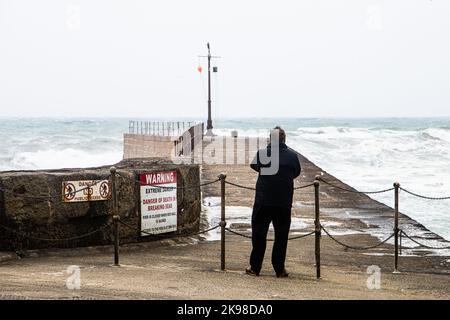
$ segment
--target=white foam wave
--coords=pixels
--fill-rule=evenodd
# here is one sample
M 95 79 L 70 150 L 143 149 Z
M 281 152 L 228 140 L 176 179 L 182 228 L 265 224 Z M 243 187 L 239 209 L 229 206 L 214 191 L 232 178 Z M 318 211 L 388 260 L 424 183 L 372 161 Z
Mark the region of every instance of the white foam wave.
M 84 150 L 69 148 L 59 150 L 50 149 L 46 150 L 41 150 L 34 152 L 17 152 L 13 157 L 9 166 L 16 170 L 35 169 L 71 168 L 81 168 L 98 166 L 112 164 L 116 163 L 122 159 L 122 153 L 117 151 L 97 152 L 88 152 Z

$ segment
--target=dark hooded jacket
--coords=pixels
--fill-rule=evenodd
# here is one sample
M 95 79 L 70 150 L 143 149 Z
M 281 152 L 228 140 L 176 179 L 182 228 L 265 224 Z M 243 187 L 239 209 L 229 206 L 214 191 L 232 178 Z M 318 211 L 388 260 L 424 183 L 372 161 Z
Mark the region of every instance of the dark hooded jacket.
M 294 179 L 299 176 L 301 169 L 300 161 L 296 152 L 283 143 L 279 143 L 279 167 L 274 174 L 264 174 L 261 169 L 264 168 L 269 168 L 275 160 L 268 161 L 264 161 L 264 159 L 270 160 L 272 153 L 272 147 L 270 143 L 267 148 L 258 150 L 258 151 L 250 166 L 253 169 L 259 173 L 256 185 L 255 201 L 255 205 L 292 207 Z

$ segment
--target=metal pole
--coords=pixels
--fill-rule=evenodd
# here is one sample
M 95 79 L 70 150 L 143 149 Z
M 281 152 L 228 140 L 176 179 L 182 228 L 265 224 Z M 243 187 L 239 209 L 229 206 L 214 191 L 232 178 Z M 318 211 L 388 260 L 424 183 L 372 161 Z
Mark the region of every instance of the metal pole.
M 221 220 L 220 224 L 221 228 L 221 271 L 225 270 L 225 229 L 226 225 L 225 214 L 225 183 L 226 175 L 222 173 L 221 173 L 218 178 L 220 179 L 221 183 Z
M 118 266 L 119 264 L 119 257 L 118 248 L 119 244 L 118 227 L 118 219 L 119 219 L 117 207 L 116 178 L 116 167 L 112 166 L 110 169 L 111 179 L 111 187 L 112 211 L 113 227 L 114 249 L 114 266 Z
M 315 190 L 315 250 L 316 272 L 316 279 L 320 279 L 321 275 L 320 254 L 320 240 L 321 236 L 320 213 L 320 180 L 319 182 L 320 177 L 316 176 L 314 184 Z
M 207 130 L 211 130 L 213 129 L 211 115 L 211 73 L 210 66 L 211 56 L 210 49 L 210 45 L 211 44 L 207 43 L 208 53 L 208 115 L 207 126 Z
M 395 245 L 394 265 L 394 269 L 393 273 L 399 273 L 398 268 L 398 258 L 399 248 L 398 244 L 399 232 L 399 227 L 398 229 L 399 223 L 399 195 L 400 183 L 396 182 L 395 184 L 394 182 L 395 194 L 395 204 L 394 223 L 394 227 L 395 241 L 394 245 Z
M 114 237 L 114 266 L 120 266 L 119 261 L 119 222 L 120 218 L 118 215 L 114 215 L 113 217 Z
M 112 210 L 112 216 L 117 215 L 117 211 L 116 184 L 116 167 L 112 166 L 110 169 L 111 179 L 111 196 L 113 209 Z

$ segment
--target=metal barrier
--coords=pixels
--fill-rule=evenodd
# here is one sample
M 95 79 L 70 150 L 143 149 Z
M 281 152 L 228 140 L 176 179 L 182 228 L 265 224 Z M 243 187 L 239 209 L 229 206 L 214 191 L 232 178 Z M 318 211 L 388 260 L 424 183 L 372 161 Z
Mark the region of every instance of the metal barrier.
M 321 245 L 322 229 L 329 238 L 347 249 L 360 250 L 369 250 L 385 244 L 394 237 L 394 273 L 398 273 L 399 251 L 403 247 L 401 241 L 403 235 L 405 237 L 421 247 L 435 250 L 450 249 L 450 246 L 440 247 L 435 247 L 423 244 L 409 235 L 399 227 L 399 191 L 402 190 L 410 195 L 424 199 L 433 200 L 449 200 L 450 197 L 433 197 L 421 195 L 410 191 L 401 187 L 399 183 L 394 183 L 393 188 L 385 189 L 377 191 L 363 192 L 339 186 L 324 179 L 320 176 L 316 176 L 314 182 L 306 185 L 294 187 L 295 190 L 308 188 L 314 186 L 314 230 L 305 234 L 289 237 L 288 240 L 302 239 L 315 234 L 315 254 L 316 276 L 317 279 L 321 278 Z M 345 191 L 360 194 L 377 194 L 394 191 L 394 231 L 387 238 L 371 246 L 355 246 L 346 244 L 335 237 L 320 223 L 320 188 L 321 182 L 331 187 Z M 167 235 L 157 235 L 149 233 L 131 225 L 121 220 L 118 208 L 117 193 L 117 175 L 125 178 L 132 179 L 134 183 L 140 183 L 140 180 L 125 176 L 118 172 L 115 167 L 111 167 L 110 171 L 112 211 L 111 217 L 111 221 L 100 227 L 84 234 L 66 238 L 51 238 L 37 237 L 15 230 L 11 227 L 0 224 L 0 228 L 16 234 L 23 238 L 41 241 L 68 241 L 80 239 L 90 236 L 106 229 L 112 226 L 112 234 L 114 249 L 114 266 L 119 266 L 119 249 L 120 245 L 119 224 L 143 234 L 151 235 L 156 239 L 163 237 L 167 239 Z M 192 233 L 175 235 L 175 237 L 186 237 L 198 235 L 206 233 L 221 227 L 221 250 L 220 254 L 221 266 L 221 270 L 225 270 L 226 266 L 226 232 L 250 239 L 253 237 L 238 232 L 226 227 L 226 185 L 254 191 L 254 187 L 246 186 L 226 181 L 226 174 L 220 174 L 216 180 L 189 186 L 190 187 L 181 186 L 173 187 L 151 186 L 160 189 L 190 189 L 210 185 L 220 181 L 221 205 L 221 220 L 219 224 L 210 228 Z M 34 199 L 38 198 L 47 201 L 55 201 L 47 196 L 29 196 L 25 194 L 11 193 L 15 196 Z M 75 193 L 85 190 L 96 184 L 72 192 Z M 1 192 L 7 193 L 8 191 L 0 189 Z M 442 241 L 446 243 L 450 243 L 449 241 Z M 272 238 L 267 241 L 274 241 Z
M 192 126 L 197 124 L 199 122 L 193 121 L 179 121 L 175 122 L 167 121 L 143 121 L 129 120 L 129 133 L 132 134 L 150 135 L 163 136 L 178 136 L 182 135 L 185 131 L 190 129 Z
M 339 241 L 335 238 L 322 226 L 321 227 L 330 238 L 342 246 L 348 249 L 363 250 L 372 249 L 380 246 L 385 243 L 393 237 L 394 237 L 394 269 L 393 273 L 398 273 L 399 252 L 402 248 L 401 239 L 402 235 L 403 235 L 415 243 L 422 247 L 435 250 L 450 249 L 450 247 L 431 247 L 419 242 L 399 228 L 399 191 L 403 189 L 407 194 L 424 199 L 433 200 L 449 200 L 450 197 L 433 197 L 421 195 L 402 188 L 401 187 L 400 183 L 396 182 L 393 184 L 393 188 L 386 189 L 377 191 L 363 192 L 352 189 L 343 188 L 325 180 L 319 176 L 315 179 L 317 179 L 332 187 L 348 192 L 363 194 L 379 194 L 389 192 L 394 190 L 394 228 L 393 233 L 384 240 L 372 246 L 362 247 L 349 246 Z M 450 243 L 449 241 L 445 241 L 446 243 Z
M 314 186 L 314 210 L 315 214 L 314 225 L 314 231 L 298 237 L 292 237 L 288 239 L 291 240 L 307 237 L 315 233 L 315 254 L 316 276 L 318 280 L 321 276 L 321 265 L 320 261 L 321 255 L 321 233 L 322 229 L 329 238 L 347 249 L 360 250 L 368 250 L 373 249 L 385 244 L 394 237 L 394 273 L 399 273 L 398 269 L 399 253 L 402 247 L 401 240 L 402 235 L 409 239 L 420 246 L 426 248 L 438 250 L 443 249 L 450 249 L 450 247 L 433 247 L 425 245 L 412 238 L 399 228 L 399 190 L 402 190 L 411 195 L 425 199 L 436 200 L 448 200 L 450 197 L 435 197 L 423 196 L 401 188 L 399 183 L 394 183 L 392 188 L 375 191 L 368 191 L 364 192 L 342 187 L 332 183 L 324 179 L 320 176 L 316 176 L 314 183 L 309 184 L 302 186 L 294 187 L 294 190 L 303 189 Z M 330 233 L 320 222 L 320 182 L 343 191 L 359 194 L 379 194 L 394 191 L 394 231 L 387 238 L 371 246 L 354 246 L 343 243 Z M 223 183 L 240 188 L 254 191 L 255 187 L 246 186 L 231 182 L 225 181 L 226 175 L 220 175 L 219 177 Z M 226 227 L 226 231 L 236 235 L 251 239 L 252 237 L 232 230 Z M 221 187 L 221 203 L 224 207 L 225 199 L 225 189 Z M 222 261 L 221 265 L 224 266 L 226 262 Z M 224 247 L 224 236 L 222 246 Z M 225 219 L 221 220 L 226 224 Z M 273 239 L 268 239 L 268 241 L 273 241 Z M 223 254 L 221 259 L 224 260 Z

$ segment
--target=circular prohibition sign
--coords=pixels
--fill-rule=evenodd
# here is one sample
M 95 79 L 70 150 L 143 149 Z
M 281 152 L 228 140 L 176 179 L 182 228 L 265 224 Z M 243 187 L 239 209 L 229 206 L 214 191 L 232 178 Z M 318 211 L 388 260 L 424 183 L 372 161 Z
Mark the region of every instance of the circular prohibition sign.
M 110 189 L 109 183 L 105 181 L 101 183 L 99 189 L 99 193 L 101 197 L 101 198 L 105 199 L 109 198 L 111 194 Z
M 68 183 L 64 185 L 64 191 L 63 189 L 64 195 L 63 193 L 64 198 L 66 201 L 70 201 L 73 200 L 76 194 L 76 190 L 74 185 L 72 183 Z

